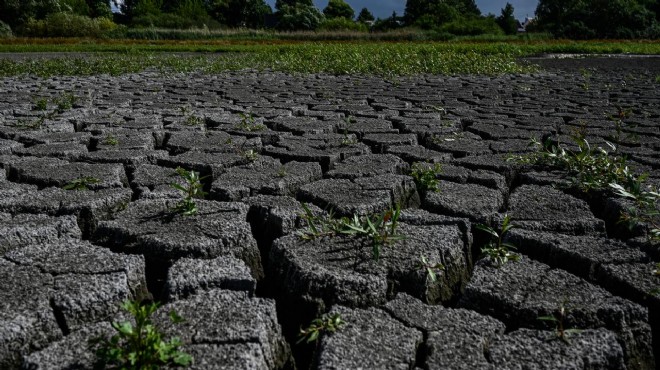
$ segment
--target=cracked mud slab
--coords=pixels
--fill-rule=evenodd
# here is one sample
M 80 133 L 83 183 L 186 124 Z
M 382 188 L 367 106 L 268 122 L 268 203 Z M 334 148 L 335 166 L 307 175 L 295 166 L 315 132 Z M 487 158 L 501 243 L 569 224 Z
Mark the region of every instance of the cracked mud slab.
M 508 158 L 530 153 L 529 138 L 567 141 L 580 129 L 593 147 L 614 141 L 632 171 L 648 172 L 648 184 L 660 184 L 660 107 L 655 64 L 635 59 L 613 62 L 606 60 L 547 61 L 549 71 L 527 75 L 479 76 L 411 76 L 392 81 L 370 76 L 293 75 L 247 71 L 208 75 L 194 73 L 166 76 L 151 72 L 129 75 L 49 78 L 17 77 L 0 79 L 0 277 L 0 368 L 92 368 L 96 357 L 85 345 L 92 337 L 114 334 L 110 322 L 127 320 L 118 305 L 126 299 L 161 299 L 165 305 L 157 313 L 157 323 L 169 335 L 179 335 L 195 369 L 388 368 L 457 369 L 567 368 L 574 369 L 656 369 L 660 352 L 660 298 L 651 292 L 660 287 L 660 277 L 652 273 L 660 259 L 660 247 L 647 239 L 644 224 L 629 230 L 617 221 L 631 204 L 608 191 L 584 195 L 573 188 L 571 176 L 548 167 L 522 165 Z M 399 205 L 402 209 L 399 230 L 407 238 L 382 246 L 380 259 L 375 262 L 370 241 L 344 235 L 303 241 L 299 231 L 307 226 L 302 203 L 316 216 L 372 216 Z M 523 259 L 497 268 L 480 256 L 487 239 L 475 229 L 480 222 L 497 228 L 507 213 L 516 226 L 504 239 L 516 245 Z M 199 172 L 206 199 L 195 199 L 199 213 L 187 217 L 172 211 L 183 195 L 170 185 L 187 185 L 175 172 L 176 167 Z M 327 312 L 340 313 L 346 325 L 334 333 L 321 333 L 318 345 L 295 345 L 300 328 Z M 409 172 L 416 162 L 439 163 L 438 192 L 423 192 Z M 537 318 L 555 314 L 563 303 L 567 306 L 566 326 L 583 330 L 569 336 L 570 345 L 557 338 L 556 327 Z M 72 109 L 42 118 L 56 110 L 54 101 L 67 92 L 82 98 Z M 609 117 L 619 106 L 632 110 L 619 135 Z M 80 191 L 62 189 L 67 183 L 86 176 L 99 179 Z M 172 326 L 165 316 L 174 308 L 187 322 Z M 47 111 L 35 110 L 35 100 L 47 99 Z M 595 67 L 588 82 L 578 70 Z

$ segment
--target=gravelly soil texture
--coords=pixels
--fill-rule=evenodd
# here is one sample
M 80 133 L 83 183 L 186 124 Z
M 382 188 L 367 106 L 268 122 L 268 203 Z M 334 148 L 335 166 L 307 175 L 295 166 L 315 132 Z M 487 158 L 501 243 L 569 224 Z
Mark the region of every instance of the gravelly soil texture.
M 97 360 L 88 340 L 114 333 L 109 323 L 126 319 L 118 305 L 128 299 L 152 299 L 163 303 L 154 319 L 166 336 L 178 336 L 197 369 L 653 369 L 660 358 L 660 298 L 649 293 L 660 284 L 652 272 L 660 258 L 660 247 L 643 235 L 643 227 L 629 230 L 616 221 L 628 205 L 608 190 L 583 194 L 570 185 L 570 178 L 554 170 L 507 161 L 507 156 L 530 153 L 529 138 L 563 140 L 580 131 L 593 147 L 614 141 L 634 171 L 647 172 L 650 185 L 660 183 L 660 90 L 656 60 L 607 61 L 548 61 L 546 73 L 497 77 L 406 77 L 393 79 L 246 72 L 215 75 L 168 75 L 145 73 L 116 77 L 3 78 L 0 82 L 0 314 L 0 369 L 91 369 Z M 382 213 L 398 205 L 402 208 L 397 233 L 405 237 L 382 245 L 376 261 L 371 241 L 348 234 L 301 238 L 305 225 L 303 202 L 312 214 L 359 217 Z M 517 227 L 506 235 L 522 258 L 499 267 L 480 256 L 487 239 L 476 224 L 498 225 L 507 213 Z M 187 185 L 175 171 L 177 167 L 200 173 L 206 198 L 194 200 L 197 212 L 187 216 L 175 211 L 184 196 L 170 184 Z M 317 344 L 296 344 L 299 329 L 324 313 L 339 314 L 345 324 L 333 334 L 322 332 Z M 423 190 L 410 175 L 414 162 L 440 163 L 437 192 Z M 438 264 L 435 282 L 420 263 L 423 256 L 428 266 Z M 538 319 L 558 313 L 565 308 L 560 324 Z M 166 317 L 172 309 L 186 320 L 174 325 Z M 626 111 L 619 128 L 609 116 Z M 578 330 L 558 339 L 560 326 Z

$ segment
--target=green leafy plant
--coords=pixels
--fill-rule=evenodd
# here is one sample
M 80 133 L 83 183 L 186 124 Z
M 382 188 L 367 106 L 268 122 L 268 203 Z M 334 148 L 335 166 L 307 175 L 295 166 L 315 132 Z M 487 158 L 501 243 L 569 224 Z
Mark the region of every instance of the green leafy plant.
M 255 162 L 259 157 L 259 153 L 255 150 L 253 149 L 249 149 L 241 152 L 242 156 L 246 159 L 251 162 Z
M 338 235 L 345 227 L 344 223 L 346 222 L 347 218 L 340 218 L 342 219 L 335 218 L 332 210 L 329 211 L 327 216 L 325 215 L 318 215 L 314 214 L 306 203 L 302 203 L 303 213 L 299 216 L 306 222 L 306 228 L 297 231 L 298 237 L 304 240 L 312 240 L 326 236 L 330 237 Z
M 241 122 L 235 126 L 236 129 L 248 132 L 261 131 L 266 129 L 265 125 L 261 123 L 257 123 L 252 113 L 240 113 Z
M 636 181 L 636 177 L 629 169 L 625 158 L 612 155 L 607 151 L 600 147 L 593 149 L 582 135 L 574 135 L 573 139 L 577 146 L 577 150 L 568 150 L 560 145 L 554 145 L 548 139 L 543 145 L 535 138 L 531 139 L 530 145 L 537 148 L 536 152 L 529 154 L 517 156 L 510 156 L 507 160 L 514 160 L 524 164 L 544 165 L 564 170 L 570 174 L 573 185 L 585 192 L 592 190 L 602 190 L 607 188 L 610 183 L 631 183 Z M 613 153 L 617 149 L 613 144 L 607 143 Z
M 97 348 L 96 353 L 99 365 L 103 367 L 111 366 L 115 368 L 131 370 L 155 370 L 167 366 L 189 366 L 193 360 L 191 356 L 177 349 L 182 345 L 179 337 L 174 337 L 167 341 L 163 339 L 163 335 L 153 323 L 151 317 L 159 307 L 158 303 L 144 304 L 134 301 L 127 301 L 122 304 L 122 308 L 132 315 L 135 322 L 135 326 L 130 322 L 113 322 L 112 326 L 117 333 L 109 339 L 105 337 L 97 338 L 92 341 L 92 346 Z M 184 320 L 172 310 L 169 315 L 170 319 L 173 323 L 179 323 Z
M 43 98 L 39 98 L 35 100 L 34 105 L 34 109 L 39 111 L 43 111 L 47 110 L 48 103 L 47 99 Z
M 611 183 L 609 186 L 616 194 L 624 198 L 632 200 L 635 206 L 622 213 L 620 221 L 626 223 L 631 227 L 638 224 L 643 223 L 649 226 L 649 238 L 652 240 L 660 240 L 660 189 L 641 190 L 641 180 L 626 187 L 616 183 Z
M 299 338 L 298 343 L 306 342 L 307 343 L 316 342 L 318 339 L 320 334 L 324 332 L 327 333 L 333 333 L 340 329 L 345 323 L 339 314 L 334 314 L 332 315 L 326 314 L 321 317 L 314 319 L 306 329 L 300 329 Z
M 625 109 L 619 106 L 616 106 L 616 112 L 613 114 L 604 114 L 608 119 L 614 123 L 615 127 L 615 135 L 611 138 L 619 145 L 623 136 L 623 131 L 625 127 L 633 128 L 637 126 L 626 123 L 625 120 L 632 116 L 632 109 Z M 635 134 L 630 134 L 625 137 L 633 140 L 635 138 Z
M 418 189 L 423 192 L 438 192 L 439 190 L 437 176 L 442 170 L 442 166 L 438 163 L 432 164 L 420 163 L 418 162 L 413 164 L 409 175 L 413 178 Z
M 660 84 L 660 75 L 656 75 L 655 80 L 655 82 Z
M 515 227 L 512 223 L 509 215 L 505 215 L 500 232 L 491 227 L 483 224 L 476 225 L 476 228 L 489 234 L 491 239 L 485 247 L 481 249 L 482 254 L 490 259 L 490 261 L 499 267 L 510 261 L 517 261 L 521 258 L 519 255 L 511 252 L 510 250 L 516 250 L 515 246 L 502 240 L 508 231 Z
M 81 177 L 73 180 L 68 183 L 62 187 L 65 190 L 75 190 L 79 191 L 86 190 L 90 190 L 90 185 L 99 183 L 101 181 L 97 178 L 89 176 L 85 177 Z
M 57 111 L 58 113 L 62 113 L 68 110 L 72 109 L 77 99 L 76 96 L 70 93 L 63 93 L 61 96 L 54 100 L 57 107 Z
M 388 210 L 381 214 L 370 216 L 360 217 L 354 214 L 352 218 L 347 217 L 335 218 L 331 210 L 327 216 L 315 215 L 304 202 L 302 206 L 304 213 L 300 216 L 306 221 L 307 227 L 297 232 L 298 236 L 302 239 L 307 240 L 311 240 L 322 237 L 333 237 L 339 235 L 348 235 L 363 238 L 369 241 L 372 248 L 373 256 L 374 260 L 378 261 L 380 257 L 382 247 L 404 239 L 404 236 L 397 233 L 398 224 L 398 220 L 400 216 L 400 207 L 398 204 L 395 209 Z
M 177 213 L 187 216 L 196 214 L 198 210 L 194 198 L 203 199 L 207 193 L 203 191 L 203 186 L 201 182 L 202 178 L 199 177 L 199 173 L 194 171 L 188 171 L 178 166 L 175 171 L 175 175 L 177 175 L 186 182 L 185 186 L 175 183 L 171 183 L 170 186 L 183 193 L 184 198 L 176 204 L 176 205 L 172 210 Z
M 276 174 L 277 177 L 282 178 L 286 177 L 287 175 L 286 167 L 284 166 L 280 166 Z
M 344 223 L 345 228 L 340 232 L 343 234 L 360 236 L 366 238 L 371 241 L 373 256 L 375 262 L 379 260 L 382 247 L 404 239 L 404 236 L 397 233 L 398 219 L 400 216 L 400 207 L 398 204 L 395 209 L 391 209 L 381 214 L 370 217 L 368 216 L 361 218 L 356 215 L 351 218 L 346 219 Z
M 566 318 L 568 314 L 567 312 L 568 310 L 566 304 L 567 304 L 566 300 L 559 305 L 557 310 L 550 316 L 543 316 L 536 318 L 539 320 L 550 322 L 555 325 L 555 332 L 556 338 L 564 342 L 565 343 L 569 344 L 569 337 L 570 335 L 579 333 L 583 330 L 571 328 L 566 328 L 565 325 Z
M 190 115 L 184 120 L 185 125 L 192 126 L 197 126 L 203 124 L 203 119 L 200 117 L 192 115 Z
M 419 264 L 419 269 L 427 270 L 426 271 L 429 278 L 433 283 L 437 282 L 437 276 L 436 271 L 444 270 L 445 268 L 443 264 L 439 263 L 433 263 L 429 262 L 425 256 L 421 254 Z
M 103 144 L 115 146 L 119 144 L 119 140 L 113 135 L 112 134 L 108 134 L 104 139 Z

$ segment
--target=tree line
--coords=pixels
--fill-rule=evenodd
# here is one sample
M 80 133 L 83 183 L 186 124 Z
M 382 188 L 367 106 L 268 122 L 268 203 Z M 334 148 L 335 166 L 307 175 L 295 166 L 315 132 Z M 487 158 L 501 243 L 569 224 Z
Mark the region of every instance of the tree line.
M 130 27 L 195 28 L 247 28 L 254 29 L 270 27 L 282 30 L 327 30 L 384 31 L 405 27 L 453 35 L 516 34 L 519 28 L 512 5 L 507 3 L 499 15 L 482 15 L 474 0 L 406 0 L 404 15 L 394 13 L 388 18 L 376 19 L 366 7 L 357 13 L 345 0 L 330 0 L 322 11 L 315 7 L 312 0 L 277 0 L 273 9 L 263 0 L 4 0 L 0 0 L 0 27 L 10 28 L 18 33 L 33 34 L 41 32 L 50 36 L 57 28 L 75 27 L 76 22 L 88 23 L 97 28 L 113 28 L 118 24 Z M 528 31 L 548 32 L 557 37 L 579 39 L 602 38 L 656 38 L 660 36 L 659 7 L 657 0 L 540 0 L 536 12 L 536 18 Z M 119 9 L 119 13 L 112 14 L 112 2 Z

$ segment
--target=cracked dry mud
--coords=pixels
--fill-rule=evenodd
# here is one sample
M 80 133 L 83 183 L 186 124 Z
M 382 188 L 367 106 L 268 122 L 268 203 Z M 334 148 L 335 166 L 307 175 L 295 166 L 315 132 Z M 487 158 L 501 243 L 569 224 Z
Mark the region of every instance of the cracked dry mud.
M 660 183 L 660 84 L 653 82 L 660 69 L 657 59 L 548 61 L 547 70 L 533 75 L 381 78 L 360 76 L 292 75 L 264 72 L 241 72 L 216 75 L 143 73 L 118 77 L 5 78 L 0 80 L 0 295 L 0 368 L 53 369 L 92 368 L 95 358 L 87 343 L 92 338 L 113 333 L 109 323 L 123 318 L 119 303 L 129 299 L 152 299 L 164 302 L 155 319 L 166 334 L 179 336 L 196 369 L 414 369 L 655 369 L 660 359 L 660 298 L 648 294 L 660 281 L 650 273 L 660 258 L 660 246 L 615 222 L 626 204 L 605 191 L 587 196 L 561 186 L 568 180 L 561 173 L 505 161 L 508 154 L 529 153 L 528 138 L 564 138 L 584 126 L 590 143 L 597 145 L 613 140 L 614 124 L 606 116 L 621 107 L 633 112 L 617 141 L 635 171 L 649 173 L 649 183 Z M 406 239 L 383 246 L 379 262 L 372 259 L 371 247 L 347 236 L 304 241 L 295 232 L 303 226 L 301 202 L 309 203 L 313 213 L 332 208 L 337 215 L 370 215 L 401 204 L 400 231 Z M 523 258 L 497 269 L 478 255 L 485 241 L 474 225 L 499 222 L 507 212 L 518 227 L 508 235 Z M 198 214 L 186 216 L 171 213 L 182 195 L 169 185 L 180 180 L 173 173 L 178 166 L 200 172 L 208 199 L 197 201 Z M 338 312 L 347 324 L 334 334 L 323 334 L 316 345 L 296 345 L 298 330 L 317 316 Z M 409 175 L 413 162 L 440 162 L 439 192 L 421 192 Z M 580 329 L 565 342 L 556 339 L 555 327 L 537 318 L 553 314 L 564 303 L 568 310 L 565 326 Z M 36 99 L 54 100 L 68 92 L 78 97 L 73 107 L 41 121 L 40 117 L 57 109 L 51 102 L 46 112 L 34 110 Z M 421 256 L 445 266 L 434 283 L 418 265 Z M 85 177 L 97 179 L 85 191 L 61 189 L 68 182 Z M 187 321 L 172 326 L 166 317 L 173 308 Z M 587 78 L 576 67 L 595 68 Z

